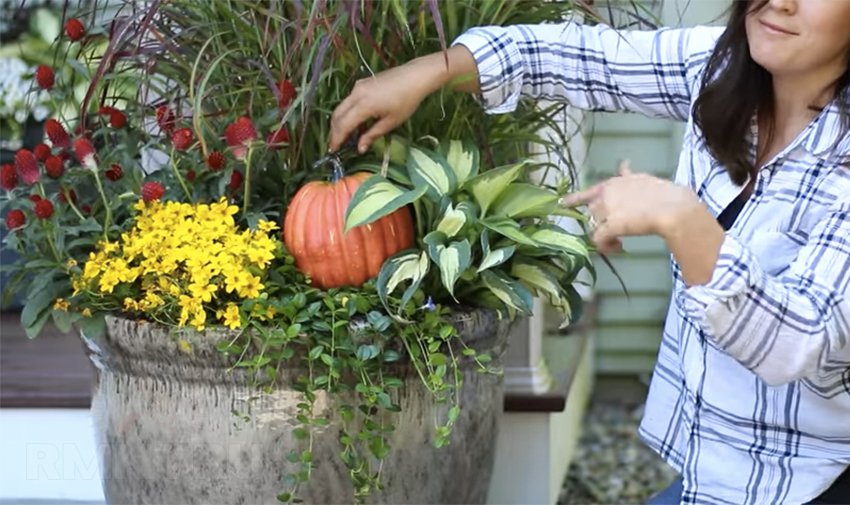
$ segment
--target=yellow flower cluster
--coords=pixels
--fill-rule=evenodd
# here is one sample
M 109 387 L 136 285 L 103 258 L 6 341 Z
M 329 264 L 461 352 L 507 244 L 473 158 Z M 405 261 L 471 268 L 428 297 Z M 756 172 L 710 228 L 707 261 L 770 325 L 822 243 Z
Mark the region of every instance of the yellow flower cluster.
M 123 305 L 126 311 L 176 319 L 180 327 L 188 324 L 201 331 L 206 325 L 208 309 L 223 324 L 231 328 L 241 327 L 241 317 L 237 301 L 259 297 L 263 290 L 262 275 L 274 257 L 276 243 L 268 234 L 277 228 L 273 222 L 259 221 L 258 230 L 239 230 L 232 216 L 239 210 L 222 198 L 219 202 L 208 205 L 156 201 L 148 203 L 141 201 L 135 206 L 139 212 L 133 229 L 122 235 L 119 242 L 102 242 L 84 265 L 81 276 L 76 279 L 74 287 L 78 291 L 89 289 L 102 295 L 114 294 L 116 286 L 129 286 L 131 295 L 124 298 Z

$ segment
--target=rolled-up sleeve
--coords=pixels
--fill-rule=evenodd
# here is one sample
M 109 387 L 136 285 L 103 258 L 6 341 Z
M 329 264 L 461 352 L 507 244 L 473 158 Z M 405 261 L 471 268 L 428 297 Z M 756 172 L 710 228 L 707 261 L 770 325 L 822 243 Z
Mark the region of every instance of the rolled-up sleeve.
M 683 29 L 664 28 L 651 31 L 619 31 L 603 25 L 590 26 L 572 22 L 558 24 L 474 27 L 453 41 L 469 49 L 477 63 L 481 92 L 478 99 L 489 113 L 509 112 L 515 109 L 521 97 L 564 101 L 580 109 L 637 112 L 648 116 L 684 120 L 689 116 L 693 95 L 698 85 L 698 77 L 722 29 L 717 27 L 698 27 Z
M 828 215 L 812 230 L 807 241 L 785 272 L 776 276 L 766 274 L 755 255 L 740 241 L 727 233 L 711 278 L 707 284 L 688 287 L 679 292 L 681 304 L 688 315 L 722 349 L 756 374 L 769 385 L 781 385 L 800 379 L 823 374 L 832 360 L 847 353 L 850 334 L 850 304 L 847 299 L 848 285 L 850 281 L 850 204 L 844 203 L 832 208 Z

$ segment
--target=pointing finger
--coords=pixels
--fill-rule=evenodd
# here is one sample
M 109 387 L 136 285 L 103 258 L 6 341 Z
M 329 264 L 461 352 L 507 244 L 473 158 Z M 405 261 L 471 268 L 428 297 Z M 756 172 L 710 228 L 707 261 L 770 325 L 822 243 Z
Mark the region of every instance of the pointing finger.
M 588 203 L 597 197 L 601 190 L 601 185 L 596 185 L 585 190 L 572 193 L 563 197 L 561 202 L 564 207 L 574 207 Z

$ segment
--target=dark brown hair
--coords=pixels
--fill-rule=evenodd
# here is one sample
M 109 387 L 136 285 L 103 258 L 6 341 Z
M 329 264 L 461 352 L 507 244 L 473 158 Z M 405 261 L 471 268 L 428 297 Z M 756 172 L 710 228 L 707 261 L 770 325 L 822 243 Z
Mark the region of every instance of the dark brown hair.
M 747 136 L 753 116 L 757 111 L 763 116 L 759 119 L 769 126 L 767 134 L 771 134 L 774 121 L 772 116 L 774 99 L 771 74 L 751 58 L 745 27 L 746 16 L 752 10 L 758 10 L 766 4 L 768 0 L 733 0 L 726 29 L 718 40 L 704 72 L 699 95 L 694 104 L 693 111 L 696 126 L 701 130 L 703 138 L 713 156 L 726 167 L 731 179 L 738 185 L 742 185 L 754 168 L 750 155 Z M 836 95 L 841 116 L 844 120 L 843 136 L 850 134 L 850 108 L 846 91 L 850 88 L 850 65 L 847 70 L 836 82 Z

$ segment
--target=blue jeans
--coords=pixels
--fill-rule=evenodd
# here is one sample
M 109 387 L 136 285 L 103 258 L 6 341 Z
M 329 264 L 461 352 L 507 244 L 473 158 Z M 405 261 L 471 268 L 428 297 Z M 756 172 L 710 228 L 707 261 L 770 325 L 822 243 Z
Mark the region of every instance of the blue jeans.
M 649 499 L 646 505 L 676 505 L 680 504 L 683 491 L 683 482 L 681 478 L 677 478 L 672 484 Z

